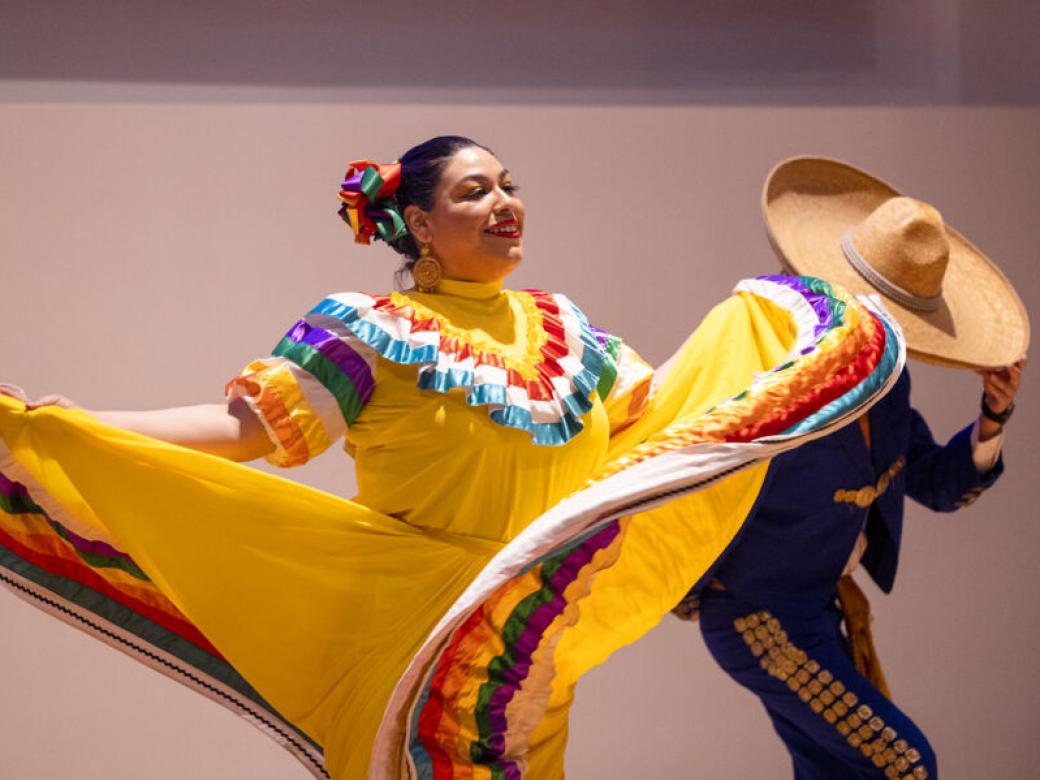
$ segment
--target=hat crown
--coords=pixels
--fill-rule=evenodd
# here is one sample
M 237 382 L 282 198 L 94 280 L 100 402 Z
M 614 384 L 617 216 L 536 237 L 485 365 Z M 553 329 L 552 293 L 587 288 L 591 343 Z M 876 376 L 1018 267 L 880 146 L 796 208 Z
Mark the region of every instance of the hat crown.
M 945 226 L 939 212 L 929 204 L 904 196 L 898 196 L 886 200 L 863 221 L 852 229 L 851 238 L 859 254 L 877 274 L 911 294 L 926 299 L 941 295 L 943 278 L 949 261 L 950 245 Z

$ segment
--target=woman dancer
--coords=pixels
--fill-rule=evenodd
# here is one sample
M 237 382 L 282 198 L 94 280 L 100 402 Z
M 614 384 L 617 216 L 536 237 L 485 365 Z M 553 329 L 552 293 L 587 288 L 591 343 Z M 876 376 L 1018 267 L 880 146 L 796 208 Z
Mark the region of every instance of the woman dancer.
M 658 376 L 621 341 L 590 326 L 577 306 L 560 294 L 503 291 L 502 280 L 521 260 L 524 210 L 510 174 L 490 151 L 465 138 L 442 136 L 418 145 L 393 164 L 354 163 L 343 182 L 341 214 L 363 244 L 379 238 L 404 255 L 416 289 L 384 296 L 330 295 L 290 329 L 269 358 L 255 361 L 228 384 L 228 404 L 149 412 L 87 414 L 62 397 L 0 399 L 3 582 L 30 599 L 247 715 L 321 773 L 320 744 L 328 772 L 335 777 L 562 777 L 567 708 L 581 673 L 649 630 L 716 561 L 752 509 L 769 457 L 853 419 L 889 389 L 903 364 L 902 345 L 889 321 L 821 282 L 778 277 L 750 280 L 715 310 Z M 359 494 L 351 503 L 229 463 L 263 456 L 282 466 L 301 464 L 343 437 L 356 465 Z

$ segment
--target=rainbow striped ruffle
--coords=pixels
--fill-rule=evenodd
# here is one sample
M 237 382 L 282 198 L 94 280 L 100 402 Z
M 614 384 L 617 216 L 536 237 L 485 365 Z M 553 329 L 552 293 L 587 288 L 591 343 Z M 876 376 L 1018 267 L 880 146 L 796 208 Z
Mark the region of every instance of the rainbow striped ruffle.
M 488 406 L 490 419 L 501 425 L 527 431 L 536 445 L 563 445 L 583 429 L 581 417 L 591 409 L 590 394 L 598 388 L 608 357 L 581 311 L 565 295 L 529 290 L 512 294 L 528 298 L 528 310 L 538 318 L 542 343 L 533 365 L 514 365 L 493 350 L 480 349 L 447 331 L 448 323 L 431 311 L 419 309 L 403 295 L 371 296 L 360 293 L 340 293 L 324 299 L 310 314 L 333 319 L 380 356 L 395 363 L 419 365 L 418 388 L 443 392 L 464 387 L 470 406 Z
M 538 445 L 563 445 L 582 430 L 582 416 L 591 409 L 590 395 L 595 389 L 604 399 L 617 388 L 621 361 L 635 362 L 618 340 L 590 327 L 582 311 L 563 295 L 531 290 L 507 294 L 518 296 L 528 315 L 530 336 L 536 344 L 527 362 L 520 364 L 487 347 L 477 347 L 444 318 L 401 295 L 373 296 L 361 293 L 341 293 L 329 296 L 289 329 L 269 358 L 254 360 L 226 388 L 228 399 L 242 398 L 258 413 L 276 449 L 267 459 L 279 466 L 300 466 L 330 446 L 356 419 L 374 390 L 378 359 L 418 367 L 418 388 L 442 392 L 464 387 L 470 406 L 487 406 L 490 418 L 500 425 L 526 431 Z M 635 398 L 630 418 L 636 416 L 646 393 Z M 647 372 L 630 372 L 629 381 Z
M 77 522 L 9 458 L 10 454 L 0 439 L 0 584 L 36 607 L 93 636 L 235 712 L 294 754 L 315 777 L 326 777 L 322 749 L 284 719 L 256 692 L 182 613 L 152 583 L 129 556 L 104 539 L 90 539 L 76 533 Z M 19 483 L 5 475 L 18 475 Z M 27 484 L 39 500 L 32 499 Z
M 788 310 L 798 332 L 789 360 L 758 377 L 748 389 L 703 414 L 676 422 L 609 466 L 597 480 L 538 519 L 496 556 L 438 625 L 403 676 L 388 707 L 374 749 L 370 778 L 392 776 L 403 763 L 408 777 L 435 780 L 458 778 L 522 778 L 534 732 L 547 714 L 554 681 L 561 667 L 554 653 L 567 636 L 581 627 L 583 605 L 596 590 L 597 577 L 623 559 L 638 513 L 711 485 L 721 478 L 833 430 L 861 414 L 894 384 L 906 358 L 898 329 L 875 302 L 861 302 L 817 279 L 763 276 L 740 283 L 736 291 L 764 298 Z M 658 550 L 663 566 L 672 550 Z

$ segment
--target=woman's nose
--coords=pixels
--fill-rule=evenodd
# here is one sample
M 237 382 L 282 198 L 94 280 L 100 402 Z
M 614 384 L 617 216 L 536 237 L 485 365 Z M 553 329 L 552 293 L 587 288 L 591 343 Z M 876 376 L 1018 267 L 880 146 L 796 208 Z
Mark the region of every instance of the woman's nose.
M 508 211 L 515 212 L 519 199 L 515 194 L 507 191 L 500 187 L 496 188 L 496 199 L 494 209 L 496 213 Z

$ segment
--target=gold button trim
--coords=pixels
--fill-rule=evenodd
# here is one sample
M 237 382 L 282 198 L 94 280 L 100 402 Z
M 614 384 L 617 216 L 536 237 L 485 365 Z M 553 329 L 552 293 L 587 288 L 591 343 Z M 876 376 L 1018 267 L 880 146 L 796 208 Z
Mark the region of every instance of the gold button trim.
M 854 489 L 839 489 L 834 492 L 833 499 L 836 503 L 850 503 L 862 508 L 867 508 L 879 497 L 885 493 L 889 487 L 893 478 L 905 467 L 905 457 L 900 457 L 884 472 L 874 485 L 869 485 Z
M 959 501 L 954 504 L 958 508 L 968 506 L 975 502 L 982 493 L 986 490 L 986 486 L 978 486 L 965 492 Z
M 800 648 L 791 643 L 779 620 L 766 610 L 734 619 L 733 625 L 765 672 L 787 686 L 798 698 L 837 730 L 850 746 L 857 749 L 879 769 L 884 769 L 884 777 L 902 780 L 927 780 L 929 773 L 923 765 L 910 767 L 920 761 L 920 752 L 911 746 L 868 705 L 859 701 L 857 696 Z M 901 457 L 886 473 L 885 488 L 904 463 Z

